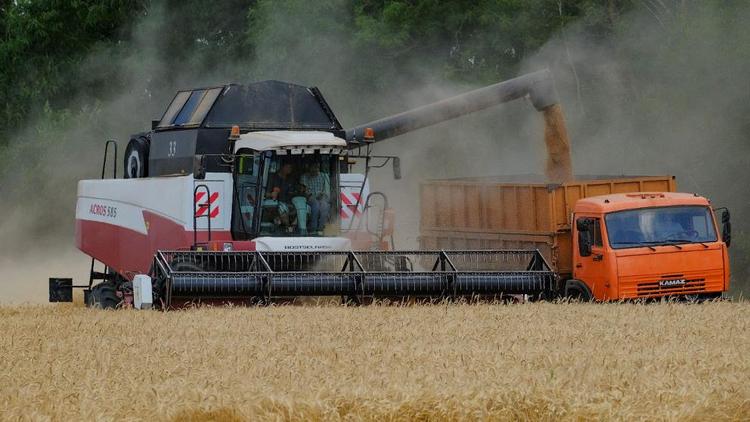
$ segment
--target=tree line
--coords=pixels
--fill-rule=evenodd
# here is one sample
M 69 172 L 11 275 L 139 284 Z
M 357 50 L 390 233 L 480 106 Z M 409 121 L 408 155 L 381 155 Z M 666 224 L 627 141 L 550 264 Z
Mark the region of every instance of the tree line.
M 287 27 L 268 28 L 265 23 L 269 14 L 303 15 L 316 33 L 327 31 L 352 48 L 367 53 L 368 66 L 358 70 L 358 78 L 372 85 L 381 83 L 417 62 L 424 67 L 434 69 L 447 79 L 478 83 L 505 79 L 515 74 L 519 64 L 568 23 L 583 19 L 593 33 L 605 36 L 615 24 L 617 17 L 632 6 L 630 1 L 564 0 L 445 1 L 437 0 L 324 0 L 313 2 L 294 0 L 230 0 L 208 4 L 198 0 L 179 1 L 115 0 L 102 1 L 7 0 L 0 2 L 0 61 L 2 68 L 0 75 L 0 145 L 7 143 L 11 136 L 45 109 L 58 111 L 67 109 L 74 98 L 102 99 L 127 87 L 128 79 L 119 77 L 120 57 L 137 54 L 138 22 L 154 14 L 160 13 L 158 37 L 149 41 L 171 65 L 170 69 L 191 68 L 195 72 L 210 73 L 223 65 L 227 57 L 252 65 L 256 46 L 274 37 L 284 44 L 306 41 L 293 39 L 308 35 L 300 27 L 298 35 Z M 173 70 L 153 69 L 152 86 L 164 86 L 173 76 Z M 114 60 L 92 63 L 86 60 L 93 52 L 113 50 Z M 277 60 L 285 60 L 284 45 L 279 45 Z

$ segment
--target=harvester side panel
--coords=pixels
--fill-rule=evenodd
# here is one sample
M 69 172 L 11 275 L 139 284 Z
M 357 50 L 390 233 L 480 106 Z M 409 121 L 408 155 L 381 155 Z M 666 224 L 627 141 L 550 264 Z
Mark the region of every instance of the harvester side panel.
M 157 250 L 162 249 L 188 248 L 193 242 L 193 213 L 211 214 L 212 239 L 217 240 L 231 240 L 229 225 L 231 210 L 231 178 L 228 174 L 208 173 L 205 180 L 195 181 L 192 175 L 169 177 L 125 179 L 84 180 L 79 182 L 76 215 L 76 242 L 79 249 L 124 276 L 136 273 L 147 273 Z M 195 183 L 208 185 L 214 198 L 193 198 Z M 207 231 L 207 219 L 198 219 L 197 224 L 198 231 Z M 199 240 L 204 241 L 208 237 L 201 232 Z M 201 210 L 200 205 L 210 202 L 210 212 L 207 205 Z

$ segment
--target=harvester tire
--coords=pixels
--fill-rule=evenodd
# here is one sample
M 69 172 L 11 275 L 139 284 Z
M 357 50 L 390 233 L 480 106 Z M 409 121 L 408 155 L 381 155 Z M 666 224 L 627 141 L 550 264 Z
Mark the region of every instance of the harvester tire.
M 141 137 L 130 139 L 126 148 L 124 160 L 124 178 L 139 178 L 148 176 L 148 158 L 150 143 L 147 138 Z
M 206 270 L 200 266 L 192 262 L 186 261 L 178 261 L 170 264 L 174 271 L 180 271 L 201 272 L 205 272 Z
M 88 296 L 88 303 L 86 303 L 86 307 L 101 309 L 115 309 L 120 305 L 121 299 L 117 296 L 115 288 L 111 283 L 101 283 L 101 284 L 94 286 Z

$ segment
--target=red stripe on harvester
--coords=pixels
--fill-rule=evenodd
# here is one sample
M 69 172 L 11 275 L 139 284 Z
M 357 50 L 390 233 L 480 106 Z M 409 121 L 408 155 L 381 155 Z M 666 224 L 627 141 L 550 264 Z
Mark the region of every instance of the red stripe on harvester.
M 196 217 L 199 217 L 205 214 L 208 209 L 210 205 L 211 205 L 217 200 L 219 195 L 218 192 L 213 192 L 210 196 L 208 200 L 208 204 L 204 203 L 205 204 L 198 204 L 198 208 L 196 211 Z M 211 211 L 210 218 L 215 218 L 219 211 L 217 206 L 217 208 Z M 203 191 L 196 194 L 196 201 L 200 200 L 204 195 Z

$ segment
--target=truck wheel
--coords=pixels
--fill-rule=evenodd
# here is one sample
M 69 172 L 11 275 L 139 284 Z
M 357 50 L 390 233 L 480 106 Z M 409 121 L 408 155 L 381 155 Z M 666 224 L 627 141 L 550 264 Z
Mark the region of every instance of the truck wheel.
M 714 293 L 708 293 L 701 295 L 700 299 L 703 301 L 714 301 L 721 300 L 722 298 L 722 292 L 716 292 Z
M 721 298 L 721 292 L 717 293 L 710 293 L 698 294 L 686 295 L 681 297 L 682 300 L 691 303 L 701 303 L 714 300 Z
M 588 302 L 592 300 L 593 296 L 591 292 L 587 286 L 583 282 L 579 280 L 572 279 L 566 281 L 565 286 L 565 297 L 572 301 Z
M 115 288 L 111 283 L 102 283 L 93 287 L 88 297 L 88 300 L 86 304 L 87 307 L 101 309 L 115 309 L 120 305 L 121 299 L 117 296 Z
M 125 152 L 124 163 L 124 178 L 139 178 L 148 176 L 148 165 L 149 141 L 143 137 L 130 139 Z

